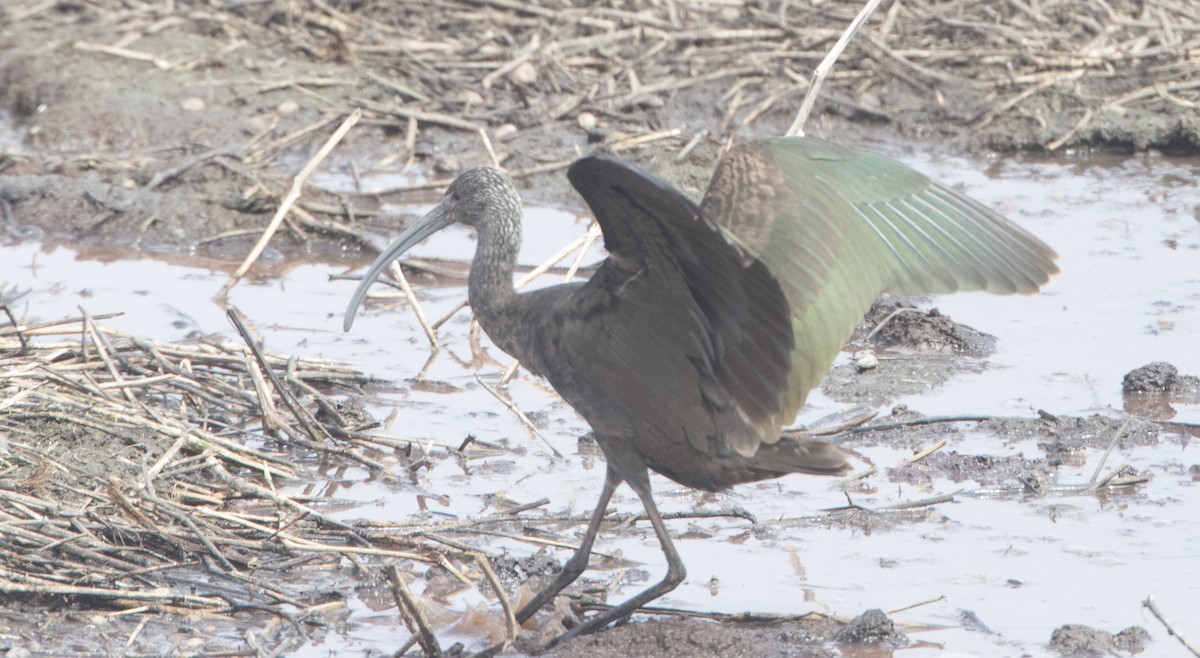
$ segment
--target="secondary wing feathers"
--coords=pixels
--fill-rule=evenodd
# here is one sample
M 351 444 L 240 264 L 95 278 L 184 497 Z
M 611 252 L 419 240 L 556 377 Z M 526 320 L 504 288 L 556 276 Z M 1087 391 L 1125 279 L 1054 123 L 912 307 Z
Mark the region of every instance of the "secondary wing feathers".
M 840 347 L 879 293 L 906 294 L 946 293 L 962 290 L 984 290 L 995 293 L 1034 292 L 1056 271 L 1054 250 L 995 212 L 897 162 L 869 152 L 847 149 L 818 139 L 793 137 L 747 142 L 731 150 L 720 162 L 700 207 L 706 218 L 723 227 L 751 256 L 769 265 L 791 305 L 794 344 L 780 424 L 789 422 L 808 394 L 820 381 Z
M 612 377 L 635 372 L 639 380 L 618 394 L 630 417 L 649 419 L 657 416 L 647 401 L 655 391 L 680 385 L 695 386 L 711 413 L 703 421 L 682 421 L 682 428 L 656 427 L 705 452 L 732 450 L 748 458 L 763 444 L 775 444 L 780 426 L 791 421 L 808 393 L 819 382 L 852 329 L 879 293 L 918 294 L 974 290 L 1004 293 L 1036 291 L 1056 269 L 1053 250 L 1000 215 L 893 160 L 809 138 L 783 138 L 748 142 L 733 149 L 721 160 L 699 208 L 662 181 L 619 161 L 601 156 L 585 158 L 572 165 L 568 176 L 592 209 L 603 230 L 610 258 L 588 285 L 591 303 L 611 305 L 612 323 L 593 325 L 613 337 L 593 336 L 605 350 L 618 350 Z M 674 398 L 695 400 L 690 390 Z

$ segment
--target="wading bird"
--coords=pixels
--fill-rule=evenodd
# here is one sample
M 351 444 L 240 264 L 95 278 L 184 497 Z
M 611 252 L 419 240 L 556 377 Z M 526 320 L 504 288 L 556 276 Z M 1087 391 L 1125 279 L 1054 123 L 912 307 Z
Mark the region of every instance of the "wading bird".
M 998 293 L 1034 293 L 1057 269 L 1053 249 L 991 210 L 891 159 L 812 138 L 788 137 L 746 142 L 731 149 L 720 161 L 699 206 L 658 178 L 616 159 L 596 154 L 572 163 L 567 176 L 591 208 L 603 232 L 608 256 L 589 281 L 515 293 L 512 273 L 521 240 L 522 202 L 508 174 L 485 167 L 463 173 L 450 185 L 442 202 L 386 248 L 363 278 L 346 311 L 344 326 L 348 331 L 370 285 L 394 259 L 433 233 L 456 222 L 474 227 L 478 240 L 469 275 L 469 301 L 477 320 L 495 344 L 550 384 L 591 426 L 608 462 L 605 482 L 581 545 L 554 581 L 516 614 L 522 623 L 583 572 L 613 490 L 624 481 L 638 494 L 661 545 L 668 567 L 663 581 L 577 626 L 563 638 L 596 630 L 676 588 L 686 573 L 652 497 L 648 468 L 690 487 L 711 491 L 791 473 L 840 474 L 848 468 L 841 450 L 826 442 L 780 437 L 871 304 L 882 293 L 909 295 L 974 290 Z

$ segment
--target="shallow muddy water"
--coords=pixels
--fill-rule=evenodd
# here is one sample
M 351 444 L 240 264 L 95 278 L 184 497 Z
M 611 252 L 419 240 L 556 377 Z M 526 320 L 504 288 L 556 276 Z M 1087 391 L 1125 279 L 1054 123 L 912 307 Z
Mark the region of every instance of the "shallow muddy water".
M 1158 445 L 1115 450 L 1104 470 L 1126 463 L 1151 476 L 1148 483 L 1095 495 L 1048 494 L 1040 497 L 961 495 L 917 520 L 874 532 L 796 521 L 846 503 L 842 480 L 799 476 L 739 487 L 723 495 L 702 495 L 655 476 L 656 494 L 664 513 L 743 507 L 758 517 L 761 529 L 744 520 L 719 517 L 669 521 L 690 574 L 687 581 L 658 604 L 701 611 L 855 615 L 868 608 L 894 609 L 939 599 L 894 615 L 920 644 L 895 656 L 1041 656 L 1054 627 L 1077 622 L 1110 632 L 1141 624 L 1155 637 L 1146 655 L 1173 657 L 1188 655 L 1139 604 L 1150 593 L 1191 639 L 1200 639 L 1194 601 L 1200 600 L 1200 530 L 1197 439 L 1164 437 Z M 972 160 L 885 144 L 878 147 L 1007 214 L 1059 250 L 1061 272 L 1041 296 L 1005 298 L 970 293 L 936 299 L 929 305 L 1000 340 L 986 370 L 958 375 L 944 387 L 895 400 L 925 414 L 988 414 L 1033 417 L 1039 409 L 1058 415 L 1120 414 L 1122 375 L 1151 361 L 1170 361 L 1183 374 L 1200 375 L 1200 164 L 1152 157 L 1080 164 Z M 504 447 L 495 456 L 467 461 L 438 457 L 406 488 L 365 481 L 365 472 L 344 472 L 330 496 L 360 503 L 338 512 L 340 518 L 402 520 L 411 514 L 464 519 L 493 511 L 498 500 L 521 503 L 547 497 L 549 512 L 588 513 L 604 479 L 602 457 L 577 446 L 588 427 L 540 381 L 520 376 L 508 392 L 563 458 L 528 433 L 518 419 L 477 383 L 468 340 L 470 313 L 460 312 L 441 328 L 442 351 L 426 366 L 423 385 L 412 380 L 429 360 L 429 345 L 410 312 L 371 302 L 349 335 L 341 332 L 342 313 L 356 282 L 329 279 L 345 270 L 322 264 L 297 264 L 281 277 L 242 282 L 230 295 L 277 353 L 337 358 L 392 384 L 378 392 L 370 407 L 390 435 L 425 440 L 435 458 L 469 436 Z M 23 243 L 0 247 L 0 283 L 30 292 L 13 305 L 19 316 L 52 319 L 77 314 L 77 304 L 93 314 L 125 311 L 105 323 L 150 338 L 181 341 L 191 332 L 228 332 L 224 309 L 212 300 L 227 275 L 214 270 L 173 265 L 158 259 L 116 260 L 102 251 Z M 348 623 L 297 655 L 370 655 L 392 651 L 406 634 L 393 609 L 375 613 L 366 601 L 352 599 Z M 854 489 L 854 502 L 875 508 L 979 487 L 975 483 L 938 480 L 919 485 L 890 482 L 885 471 L 909 455 L 907 450 L 875 446 L 859 449 L 881 471 Z M 536 264 L 587 229 L 586 219 L 553 209 L 531 209 L 521 263 Z M 596 550 L 623 556 L 656 580 L 664 570 L 662 556 L 647 526 L 632 533 L 602 534 Z M 1043 455 L 1035 441 L 1002 443 L 968 427 L 944 449 L 971 455 Z M 466 258 L 472 253 L 472 237 L 462 228 L 438 236 L 413 251 L 412 256 Z M 438 319 L 466 296 L 461 285 L 430 287 L 415 283 L 426 314 Z M 1088 450 L 1083 463 L 1059 468 L 1058 484 L 1085 483 L 1100 461 L 1103 450 Z M 511 359 L 490 346 L 478 376 L 492 386 Z M 817 392 L 799 420 L 808 423 L 843 406 Z M 534 545 L 503 539 L 488 547 L 522 557 L 538 551 Z M 635 496 L 624 487 L 614 497 L 614 509 L 630 514 L 641 510 Z M 1176 421 L 1200 423 L 1200 404 L 1175 403 Z M 967 630 L 959 619 L 968 610 L 991 630 Z M 485 600 L 473 590 L 450 599 L 455 608 Z M 612 594 L 619 599 L 645 586 L 637 581 Z M 587 576 L 606 579 L 616 572 L 589 571 Z

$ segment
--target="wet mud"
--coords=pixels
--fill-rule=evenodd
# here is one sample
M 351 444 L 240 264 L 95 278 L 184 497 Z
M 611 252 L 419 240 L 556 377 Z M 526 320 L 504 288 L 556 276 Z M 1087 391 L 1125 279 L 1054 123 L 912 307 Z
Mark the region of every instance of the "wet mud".
M 1060 656 L 1067 658 L 1089 658 L 1123 653 L 1128 654 L 1139 654 L 1143 652 L 1150 635 L 1144 628 L 1133 626 L 1114 634 L 1077 624 L 1068 624 L 1055 629 L 1049 643 L 1049 648 Z

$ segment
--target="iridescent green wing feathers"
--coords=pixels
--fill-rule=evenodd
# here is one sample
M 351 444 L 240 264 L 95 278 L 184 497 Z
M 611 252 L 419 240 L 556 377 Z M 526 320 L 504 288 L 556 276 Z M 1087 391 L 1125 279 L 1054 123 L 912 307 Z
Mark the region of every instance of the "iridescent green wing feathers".
M 780 284 L 791 307 L 795 340 L 787 389 L 783 393 L 780 424 L 789 423 L 810 390 L 818 384 L 852 329 L 880 293 L 919 294 L 980 290 L 998 293 L 1033 293 L 1057 270 L 1054 251 L 1030 234 L 989 209 L 888 158 L 810 138 L 793 137 L 748 142 L 730 151 L 720 162 L 701 206 L 703 214 L 726 230 L 728 239 L 767 265 Z

